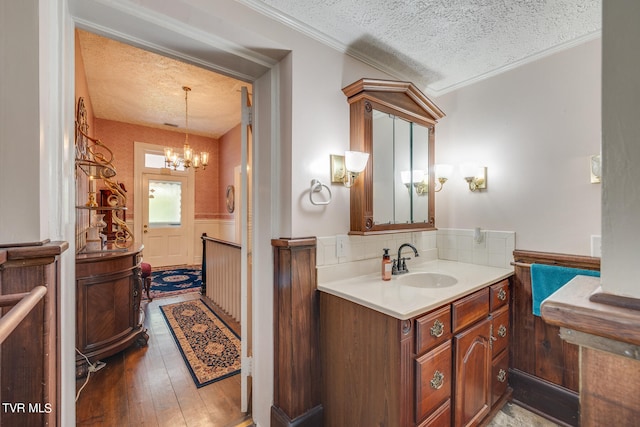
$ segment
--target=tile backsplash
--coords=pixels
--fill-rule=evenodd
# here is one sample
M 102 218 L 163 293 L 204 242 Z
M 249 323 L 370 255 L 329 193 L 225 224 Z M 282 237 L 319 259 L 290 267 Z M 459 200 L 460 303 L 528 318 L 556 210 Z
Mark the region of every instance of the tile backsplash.
M 515 232 L 503 231 L 481 230 L 478 239 L 474 239 L 474 230 L 462 229 L 441 229 L 434 231 L 430 231 L 362 236 L 339 235 L 317 238 L 317 249 L 316 262 L 320 281 L 337 279 L 348 270 L 352 274 L 367 274 L 378 270 L 384 248 L 389 248 L 392 258 L 396 258 L 398 247 L 404 243 L 411 243 L 418 249 L 421 261 L 441 259 L 506 268 L 511 268 L 515 246 Z M 402 255 L 413 256 L 409 249 L 405 249 Z
M 340 264 L 345 263 L 369 259 L 381 259 L 383 252 L 383 248 L 390 248 L 390 253 L 394 258 L 400 245 L 404 243 L 411 243 L 418 249 L 421 254 L 430 250 L 436 250 L 436 231 L 429 231 L 427 232 L 400 233 L 366 236 L 356 236 L 342 235 L 326 237 L 319 237 L 317 240 L 317 265 L 319 266 Z M 338 246 L 341 240 L 344 245 L 342 249 L 342 256 L 338 256 L 339 251 Z
M 481 229 L 479 239 L 474 239 L 474 230 L 460 229 L 439 229 L 437 232 L 437 238 L 438 258 L 442 259 L 490 266 L 504 268 L 511 268 L 510 264 L 513 260 L 513 252 L 515 249 L 515 232 L 484 230 Z

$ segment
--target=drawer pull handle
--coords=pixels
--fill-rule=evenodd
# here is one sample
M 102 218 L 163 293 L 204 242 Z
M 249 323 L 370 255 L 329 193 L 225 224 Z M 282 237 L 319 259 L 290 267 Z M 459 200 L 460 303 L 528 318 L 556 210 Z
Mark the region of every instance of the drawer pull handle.
M 506 380 L 507 375 L 505 370 L 504 369 L 500 369 L 498 374 L 497 377 L 498 381 L 504 383 Z
M 430 334 L 435 337 L 438 338 L 442 336 L 444 332 L 444 324 L 438 319 L 437 318 L 433 325 L 430 329 Z
M 497 296 L 499 300 L 504 301 L 506 300 L 506 291 L 504 289 L 500 289 Z
M 498 335 L 503 338 L 507 335 L 507 329 L 504 325 L 500 325 L 500 326 L 498 329 Z
M 444 382 L 444 374 L 437 370 L 434 373 L 433 377 L 430 382 L 431 389 L 432 388 L 436 390 L 439 389 L 443 386 Z

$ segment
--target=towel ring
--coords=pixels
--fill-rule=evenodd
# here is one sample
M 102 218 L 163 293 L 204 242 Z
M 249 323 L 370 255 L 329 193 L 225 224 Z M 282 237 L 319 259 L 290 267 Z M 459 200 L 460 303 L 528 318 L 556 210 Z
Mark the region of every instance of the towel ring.
M 332 194 L 330 188 L 316 179 L 311 179 L 311 185 L 309 195 L 310 202 L 314 205 L 327 205 L 331 202 Z M 327 191 L 329 195 L 328 200 L 320 202 L 321 201 L 315 201 L 312 194 L 321 192 L 324 187 Z

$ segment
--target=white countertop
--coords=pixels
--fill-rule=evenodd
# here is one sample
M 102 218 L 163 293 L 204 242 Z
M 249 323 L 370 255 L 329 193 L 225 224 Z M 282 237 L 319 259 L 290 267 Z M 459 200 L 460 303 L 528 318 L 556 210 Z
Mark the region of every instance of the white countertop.
M 510 276 L 514 273 L 512 269 L 499 268 L 444 260 L 433 260 L 418 264 L 413 262 L 407 266 L 410 271 L 407 275 L 393 276 L 390 281 L 383 281 L 379 273 L 347 278 L 340 280 L 321 283 L 317 285 L 318 290 L 340 297 L 402 320 L 408 319 L 437 308 Z M 402 285 L 403 277 L 420 272 L 430 272 L 452 276 L 457 280 L 457 284 L 447 287 L 425 288 Z

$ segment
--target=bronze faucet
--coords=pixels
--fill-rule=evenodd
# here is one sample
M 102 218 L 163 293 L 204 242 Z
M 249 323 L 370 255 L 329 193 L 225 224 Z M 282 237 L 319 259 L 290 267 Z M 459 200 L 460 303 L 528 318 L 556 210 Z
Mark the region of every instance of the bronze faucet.
M 392 275 L 396 275 L 408 273 L 409 271 L 406 266 L 406 260 L 411 259 L 410 257 L 401 257 L 401 252 L 404 247 L 410 247 L 414 252 L 415 257 L 418 257 L 419 255 L 418 251 L 415 246 L 409 243 L 405 243 L 399 246 L 398 252 L 397 259 L 393 260 Z

